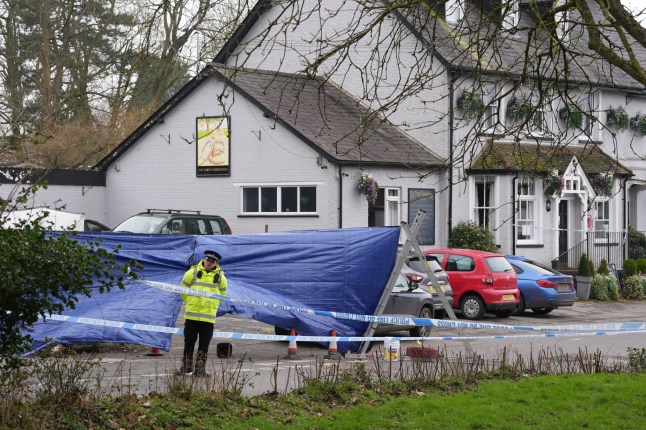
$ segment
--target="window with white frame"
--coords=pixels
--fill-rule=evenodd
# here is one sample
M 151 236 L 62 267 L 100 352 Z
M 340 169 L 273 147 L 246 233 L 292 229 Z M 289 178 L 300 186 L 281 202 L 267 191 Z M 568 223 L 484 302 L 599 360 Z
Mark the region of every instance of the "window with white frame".
M 369 204 L 368 219 L 368 227 L 379 226 L 393 226 L 400 225 L 401 221 L 401 209 L 400 191 L 398 188 L 379 187 L 378 194 L 375 204 Z
M 495 224 L 494 180 L 492 178 L 484 177 L 476 178 L 475 185 L 475 196 L 474 213 L 475 221 L 478 225 L 486 228 L 493 232 Z
M 538 90 L 533 90 L 530 97 L 531 103 L 535 110 L 533 116 L 530 120 L 529 128 L 532 133 L 543 135 L 549 131 L 549 123 L 548 112 L 546 108 L 547 104 L 545 100 L 541 100 L 541 96 Z
M 485 108 L 482 119 L 482 126 L 484 130 L 494 127 L 498 120 L 498 102 L 495 97 L 495 83 L 487 82 L 482 84 L 481 90 L 483 105 L 484 103 Z
M 242 210 L 243 214 L 305 214 L 316 213 L 317 197 L 316 186 L 300 186 L 296 185 L 280 186 L 262 185 L 264 186 L 246 186 L 242 187 Z
M 518 243 L 529 242 L 537 242 L 537 216 L 536 181 L 532 178 L 526 177 L 518 178 L 516 191 L 517 197 L 517 226 L 516 230 Z
M 554 17 L 556 25 L 556 34 L 558 38 L 564 42 L 568 41 L 569 35 L 569 22 L 568 15 L 567 11 L 563 11 L 555 13 Z M 565 4 L 565 0 L 558 0 L 555 4 L 556 8 Z
M 593 138 L 592 134 L 594 129 L 594 119 L 596 116 L 596 111 L 597 107 L 594 92 L 583 93 L 579 106 L 583 113 L 583 117 L 581 129 L 582 129 L 584 136 L 581 137 Z
M 445 4 L 445 19 L 447 23 L 454 24 L 458 23 L 462 19 L 464 15 L 463 0 L 447 0 Z
M 518 25 L 519 19 L 519 0 L 509 0 L 502 8 L 502 18 L 503 28 L 509 30 L 514 28 Z
M 606 199 L 599 199 L 601 200 L 596 200 L 594 205 L 595 209 L 594 234 L 595 240 L 608 240 L 609 236 L 610 224 L 610 201 Z

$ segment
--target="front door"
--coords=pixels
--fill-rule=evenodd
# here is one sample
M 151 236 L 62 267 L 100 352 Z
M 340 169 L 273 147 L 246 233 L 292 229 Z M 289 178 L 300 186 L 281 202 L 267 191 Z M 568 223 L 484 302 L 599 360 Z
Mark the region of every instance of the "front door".
M 559 220 L 558 229 L 559 227 L 558 239 L 559 249 L 558 247 L 559 258 L 559 262 L 563 263 L 567 263 L 567 252 L 569 248 L 568 237 L 568 200 L 560 200 L 558 210 Z

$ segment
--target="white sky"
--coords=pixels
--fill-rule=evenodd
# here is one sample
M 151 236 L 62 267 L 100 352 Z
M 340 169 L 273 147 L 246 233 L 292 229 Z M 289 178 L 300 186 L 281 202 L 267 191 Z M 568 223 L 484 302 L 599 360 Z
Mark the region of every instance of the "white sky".
M 640 11 L 645 9 L 646 7 L 646 0 L 622 0 L 622 4 L 627 5 L 629 9 L 631 9 L 634 11 Z

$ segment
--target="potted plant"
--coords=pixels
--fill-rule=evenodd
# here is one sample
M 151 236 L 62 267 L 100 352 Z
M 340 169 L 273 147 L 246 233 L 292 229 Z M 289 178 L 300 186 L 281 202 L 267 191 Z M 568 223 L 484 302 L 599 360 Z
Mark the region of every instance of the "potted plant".
M 580 258 L 579 265 L 577 270 L 576 283 L 576 295 L 577 299 L 582 300 L 588 300 L 590 295 L 590 291 L 592 280 L 592 271 L 590 266 L 590 262 L 587 257 L 587 253 L 583 253 Z
M 473 91 L 465 91 L 457 98 L 457 107 L 462 110 L 466 118 L 473 118 L 479 115 L 484 109 L 484 103 L 482 99 L 481 95 Z
M 608 127 L 613 128 L 619 130 L 623 130 L 628 128 L 630 120 L 628 113 L 624 109 L 623 107 L 613 108 L 612 106 L 606 110 L 607 119 L 606 122 Z

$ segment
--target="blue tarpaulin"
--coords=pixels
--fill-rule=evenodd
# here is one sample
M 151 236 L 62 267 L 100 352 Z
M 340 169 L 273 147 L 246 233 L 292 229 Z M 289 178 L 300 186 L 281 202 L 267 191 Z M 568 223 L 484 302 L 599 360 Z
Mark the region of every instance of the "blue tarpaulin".
M 202 258 L 205 249 L 214 249 L 222 255 L 221 265 L 228 279 L 228 297 L 251 300 L 301 308 L 372 315 L 394 266 L 398 247 L 399 227 L 375 227 L 244 235 L 204 236 L 148 235 L 119 233 L 78 233 L 78 241 L 101 240 L 101 246 L 111 251 L 117 248 L 120 262 L 135 258 L 144 268 L 137 274 L 143 279 L 178 285 L 187 269 Z M 181 307 L 180 295 L 132 281 L 122 290 L 118 288 L 100 295 L 97 289 L 90 298 L 80 297 L 76 308 L 65 311 L 64 315 L 171 327 L 175 327 Z M 151 346 L 169 351 L 171 343 L 171 334 L 52 321 L 37 323 L 30 333 L 34 339 L 34 350 L 51 341 L 64 344 L 85 343 L 127 343 Z M 363 322 L 338 320 L 328 317 L 288 311 L 262 306 L 223 301 L 218 314 L 232 313 L 286 329 L 295 328 L 300 335 L 328 335 L 333 327 L 339 336 L 361 336 L 368 325 Z M 341 352 L 353 346 L 338 344 Z

